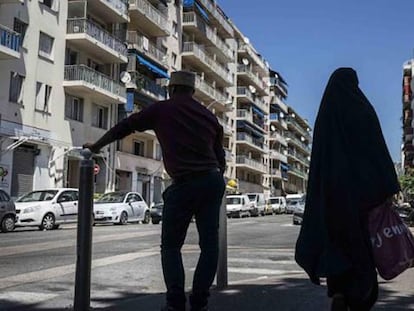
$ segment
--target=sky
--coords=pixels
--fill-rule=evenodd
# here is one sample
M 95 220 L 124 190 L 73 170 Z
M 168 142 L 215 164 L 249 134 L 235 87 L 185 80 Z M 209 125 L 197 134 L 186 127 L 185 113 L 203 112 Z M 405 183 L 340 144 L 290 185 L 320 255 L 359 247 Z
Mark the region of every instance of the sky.
M 256 0 L 252 1 L 216 0 L 219 5 L 233 22 L 276 71 L 280 72 L 289 85 L 289 96 L 286 103 L 291 106 L 304 118 L 308 119 L 313 129 L 314 123 L 324 89 L 331 73 L 338 67 L 353 67 L 357 72 L 361 88 L 377 112 L 390 153 L 395 163 L 401 159 L 402 126 L 402 66 L 404 62 L 414 57 L 414 0 L 348 0 L 344 1 L 334 0 Z

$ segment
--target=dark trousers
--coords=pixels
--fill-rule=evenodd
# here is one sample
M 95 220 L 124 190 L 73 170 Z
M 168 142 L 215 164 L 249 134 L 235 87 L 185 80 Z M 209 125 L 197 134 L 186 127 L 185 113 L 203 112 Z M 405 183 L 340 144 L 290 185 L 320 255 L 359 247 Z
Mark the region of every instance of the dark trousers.
M 218 253 L 218 237 L 219 213 L 225 186 L 223 177 L 220 172 L 212 172 L 184 181 L 174 183 L 163 192 L 164 205 L 162 221 L 161 253 L 163 272 L 167 290 L 167 304 L 179 310 L 185 310 L 185 277 L 181 251 L 191 219 L 194 215 L 199 236 L 199 244 L 201 252 L 194 275 L 192 292 L 190 299 L 192 309 L 196 310 L 206 305 L 209 294 L 209 289 L 213 282 L 217 267 Z

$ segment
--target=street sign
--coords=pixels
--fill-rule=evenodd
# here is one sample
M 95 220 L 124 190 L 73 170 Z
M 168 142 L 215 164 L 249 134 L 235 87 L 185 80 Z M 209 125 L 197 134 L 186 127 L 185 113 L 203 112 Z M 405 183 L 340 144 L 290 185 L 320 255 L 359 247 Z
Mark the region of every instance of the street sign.
M 100 170 L 100 166 L 97 164 L 95 164 L 94 167 L 94 175 L 95 175 L 99 174 Z

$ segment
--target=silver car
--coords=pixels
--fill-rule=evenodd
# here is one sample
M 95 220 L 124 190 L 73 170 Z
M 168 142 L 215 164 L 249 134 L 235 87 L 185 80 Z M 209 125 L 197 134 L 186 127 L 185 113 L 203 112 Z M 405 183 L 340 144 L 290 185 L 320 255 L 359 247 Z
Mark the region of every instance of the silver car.
M 15 227 L 16 217 L 16 211 L 14 203 L 6 192 L 2 190 L 0 190 L 0 231 L 3 232 L 9 232 L 13 231 Z

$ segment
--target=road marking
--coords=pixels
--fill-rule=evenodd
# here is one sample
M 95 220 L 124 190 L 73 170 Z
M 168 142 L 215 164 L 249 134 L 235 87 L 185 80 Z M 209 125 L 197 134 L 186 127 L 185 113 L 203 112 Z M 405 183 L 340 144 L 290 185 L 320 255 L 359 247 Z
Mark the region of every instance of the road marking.
M 296 264 L 295 260 L 277 260 L 265 259 L 245 258 L 228 258 L 228 262 L 235 263 L 245 263 L 264 264 L 278 264 L 283 265 Z
M 29 244 L 19 245 L 6 247 L 2 247 L 0 253 L 0 257 L 13 255 L 41 251 L 74 246 L 76 245 L 76 240 L 75 238 L 71 240 L 66 240 L 50 242 L 33 243 Z M 111 241 L 121 240 L 133 238 L 142 237 L 153 235 L 160 234 L 160 230 L 154 231 L 141 232 L 137 232 L 120 234 L 114 234 L 101 236 L 97 236 L 93 238 L 93 244 L 97 243 L 101 243 Z
M 296 274 L 303 273 L 303 270 L 284 270 L 272 269 L 252 268 L 241 268 L 229 267 L 228 270 L 229 273 L 247 274 L 266 275 L 277 275 L 292 274 Z
M 242 221 L 240 222 L 232 222 L 227 224 L 233 226 L 240 225 L 253 224 L 257 222 L 253 221 Z
M 0 293 L 0 301 L 12 302 L 16 302 L 20 304 L 35 304 L 58 297 L 60 295 L 54 294 L 50 294 L 34 292 L 13 291 L 9 291 L 4 293 Z
M 24 284 L 37 282 L 66 275 L 75 273 L 76 266 L 74 263 L 69 265 L 61 266 L 37 271 L 20 274 L 3 278 L 0 278 L 0 289 L 7 288 Z M 159 253 L 158 248 L 152 248 L 146 250 L 118 255 L 96 259 L 92 261 L 92 269 L 109 265 L 131 261 L 136 259 L 148 257 L 160 254 Z

